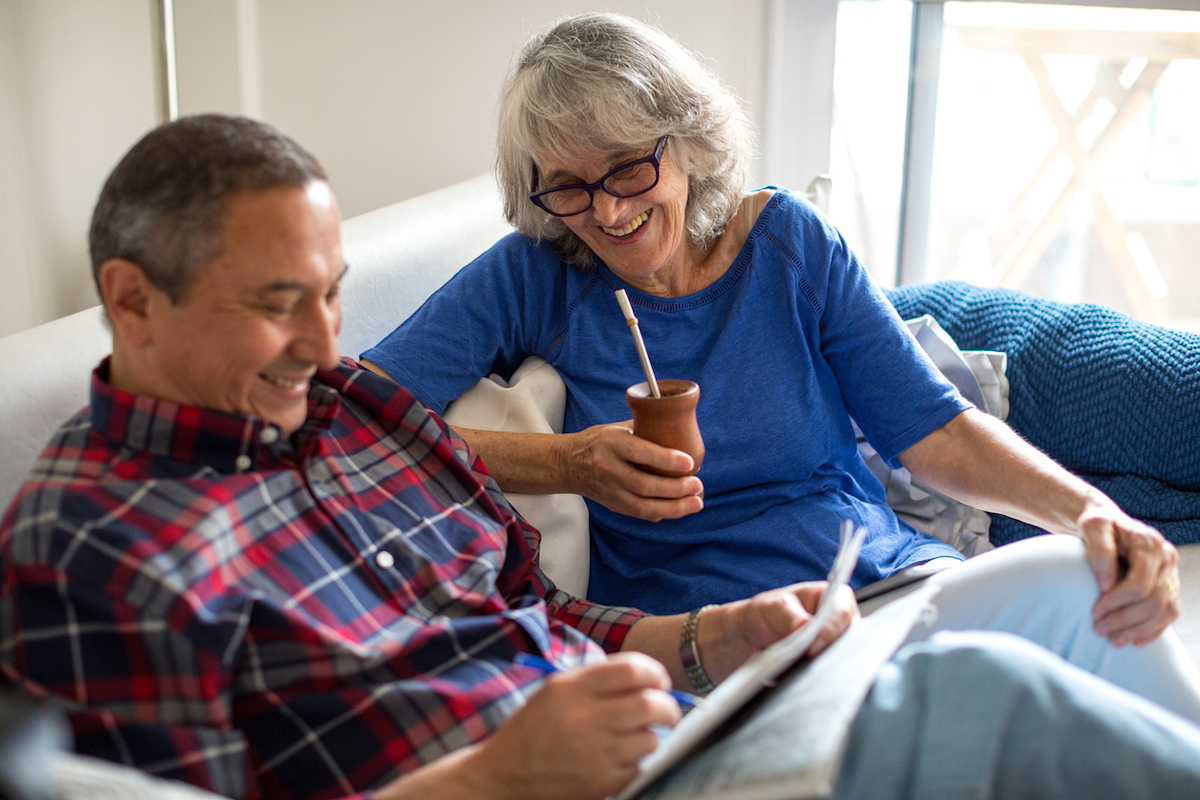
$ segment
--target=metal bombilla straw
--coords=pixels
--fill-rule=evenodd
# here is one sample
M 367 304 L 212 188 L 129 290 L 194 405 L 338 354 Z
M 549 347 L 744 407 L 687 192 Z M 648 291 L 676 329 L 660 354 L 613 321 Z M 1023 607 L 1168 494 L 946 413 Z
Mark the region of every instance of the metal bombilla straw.
M 625 289 L 618 289 L 614 293 L 626 320 L 627 325 L 632 332 L 635 344 L 651 393 L 654 398 L 660 398 L 661 396 L 639 327 L 637 318 L 635 317 Z

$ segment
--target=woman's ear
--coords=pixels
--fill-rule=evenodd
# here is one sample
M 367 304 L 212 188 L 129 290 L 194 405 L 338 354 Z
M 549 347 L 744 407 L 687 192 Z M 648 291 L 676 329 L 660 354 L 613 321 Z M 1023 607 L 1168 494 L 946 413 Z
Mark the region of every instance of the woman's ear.
M 151 294 L 156 291 L 140 266 L 128 260 L 116 258 L 107 261 L 101 265 L 98 282 L 105 310 L 112 325 L 114 333 L 132 346 L 141 347 L 150 342 L 150 327 L 149 323 Z

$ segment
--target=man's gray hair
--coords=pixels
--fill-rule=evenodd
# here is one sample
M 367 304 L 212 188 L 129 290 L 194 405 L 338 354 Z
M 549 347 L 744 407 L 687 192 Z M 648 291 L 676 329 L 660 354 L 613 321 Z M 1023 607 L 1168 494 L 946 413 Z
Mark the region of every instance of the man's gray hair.
M 109 259 L 122 258 L 139 265 L 151 283 L 178 304 L 201 268 L 223 250 L 223 225 L 227 199 L 236 194 L 286 186 L 302 187 L 314 181 L 328 180 L 318 160 L 289 138 L 269 125 L 242 117 L 208 114 L 181 118 L 151 130 L 124 155 L 103 186 L 91 219 L 89 244 L 93 275 L 99 292 L 100 267 Z
M 615 154 L 650 146 L 664 134 L 670 134 L 669 155 L 687 172 L 689 191 L 685 222 L 689 243 L 705 251 L 720 234 L 739 208 L 748 180 L 748 162 L 754 147 L 753 126 L 738 97 L 694 56 L 666 33 L 623 15 L 591 13 L 564 18 L 530 38 L 502 87 L 498 120 L 497 167 L 506 217 L 517 230 L 536 239 L 550 239 L 561 259 L 585 269 L 593 264 L 593 252 L 558 218 L 545 213 L 528 199 L 536 154 L 565 159 L 587 151 Z

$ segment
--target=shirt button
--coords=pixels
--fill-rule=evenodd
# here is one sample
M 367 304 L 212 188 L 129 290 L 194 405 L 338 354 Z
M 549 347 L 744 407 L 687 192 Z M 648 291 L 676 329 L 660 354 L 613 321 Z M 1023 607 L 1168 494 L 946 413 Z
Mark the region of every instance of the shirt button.
M 389 552 L 381 551 L 376 554 L 375 560 L 377 565 L 382 569 L 390 569 L 394 566 L 395 560 L 393 556 Z
M 235 459 L 235 466 L 238 471 L 244 471 L 249 469 L 252 463 L 251 459 L 248 455 L 242 454 Z
M 272 426 L 267 426 L 262 429 L 260 433 L 260 443 L 269 445 L 277 441 L 279 437 L 279 433 L 278 429 Z

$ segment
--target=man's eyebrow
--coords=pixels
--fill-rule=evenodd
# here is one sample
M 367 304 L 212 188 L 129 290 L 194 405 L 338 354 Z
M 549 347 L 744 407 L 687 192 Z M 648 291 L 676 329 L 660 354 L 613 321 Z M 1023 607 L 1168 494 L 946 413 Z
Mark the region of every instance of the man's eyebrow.
M 263 294 L 268 293 L 294 291 L 301 292 L 308 289 L 309 285 L 299 281 L 281 280 L 273 281 L 258 289 L 258 293 Z M 344 264 L 342 270 L 332 284 L 336 286 L 343 280 L 349 269 L 349 264 Z

